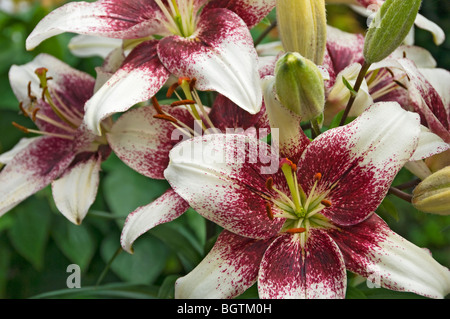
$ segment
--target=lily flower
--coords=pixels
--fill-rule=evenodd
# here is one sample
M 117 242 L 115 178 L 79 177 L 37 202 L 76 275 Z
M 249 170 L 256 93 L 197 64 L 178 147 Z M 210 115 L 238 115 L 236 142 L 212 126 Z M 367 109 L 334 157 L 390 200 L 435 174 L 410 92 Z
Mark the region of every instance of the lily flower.
M 171 150 L 169 167 L 163 173 L 175 191 L 203 216 L 224 228 L 215 245 L 202 262 L 187 275 L 178 279 L 175 288 L 175 298 L 232 298 L 242 293 L 257 281 L 260 298 L 344 298 L 346 292 L 347 270 L 368 278 L 389 289 L 410 292 L 434 298 L 442 298 L 450 292 L 450 271 L 431 257 L 429 253 L 404 239 L 392 231 L 374 212 L 385 196 L 394 177 L 415 151 L 420 133 L 420 122 L 417 114 L 403 110 L 396 102 L 375 103 L 350 124 L 326 131 L 313 140 L 305 148 L 297 164 L 268 151 L 280 164 L 280 169 L 273 173 L 266 170 L 266 166 L 256 154 L 262 151 L 267 154 L 268 144 L 249 136 L 220 134 L 197 137 L 179 144 Z
M 105 137 L 93 135 L 83 126 L 84 104 L 94 93 L 95 79 L 83 72 L 74 69 L 50 55 L 40 54 L 33 61 L 21 66 L 12 66 L 9 73 L 10 84 L 20 104 L 21 112 L 35 123 L 36 129 L 26 128 L 16 123 L 12 124 L 26 133 L 38 134 L 34 138 L 24 138 L 10 151 L 0 156 L 0 162 L 7 165 L 0 171 L 0 216 L 7 212 L 28 197 L 51 184 L 56 206 L 65 217 L 75 224 L 80 224 L 87 213 L 96 196 L 99 180 L 100 163 L 111 153 Z
M 259 113 L 253 115 L 240 108 L 223 95 L 218 95 L 211 109 L 203 104 L 198 95 L 194 79 L 180 78 L 178 82 L 168 89 L 168 95 L 177 94 L 180 99 L 171 105 L 160 105 L 156 98 L 152 99 L 153 106 L 143 106 L 126 112 L 116 121 L 106 136 L 113 151 L 123 162 L 136 171 L 143 175 L 153 179 L 164 179 L 164 171 L 169 163 L 169 154 L 172 148 L 181 141 L 206 134 L 213 134 L 237 129 L 240 134 L 264 137 L 271 131 L 263 108 Z M 170 187 L 163 195 L 147 205 L 138 208 L 129 214 L 123 227 L 121 239 L 121 245 L 126 252 L 133 253 L 133 242 L 141 235 L 157 225 L 171 221 L 183 214 L 189 207 L 188 203 L 175 192 Z M 175 89 L 180 88 L 189 99 L 182 99 Z
M 55 10 L 41 20 L 26 41 L 27 49 L 32 49 L 45 39 L 64 32 L 68 32 L 122 39 L 134 39 L 138 43 L 130 53 L 120 68 L 114 75 L 87 103 L 86 125 L 97 134 L 101 134 L 100 121 L 111 114 L 125 111 L 138 102 L 149 100 L 163 85 L 171 74 L 177 77 L 197 78 L 196 88 L 200 90 L 212 90 L 222 94 L 253 115 L 261 109 L 262 97 L 257 66 L 257 55 L 249 29 L 256 24 L 274 8 L 276 0 L 242 1 L 198 0 L 177 1 L 149 0 L 143 1 L 101 0 L 92 3 L 82 2 L 69 3 Z

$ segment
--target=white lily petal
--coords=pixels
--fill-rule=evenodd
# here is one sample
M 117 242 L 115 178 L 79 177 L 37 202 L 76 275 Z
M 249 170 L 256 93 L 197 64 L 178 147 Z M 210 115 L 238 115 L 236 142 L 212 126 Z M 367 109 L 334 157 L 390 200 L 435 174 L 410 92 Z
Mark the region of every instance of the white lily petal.
M 87 57 L 98 56 L 104 58 L 106 58 L 113 50 L 122 46 L 122 40 L 120 39 L 109 38 L 97 36 L 83 35 L 77 35 L 72 38 L 69 43 L 68 47 L 72 54 L 79 57 Z
M 58 179 L 52 182 L 52 192 L 55 203 L 60 212 L 70 221 L 77 225 L 81 224 L 90 207 L 95 200 L 99 183 L 99 174 L 101 162 L 101 156 L 92 156 L 89 160 L 80 162 L 73 167 L 68 169 L 64 175 Z
M 415 21 L 415 25 L 420 28 L 428 31 L 432 33 L 435 45 L 441 45 L 445 40 L 445 34 L 441 27 L 440 28 L 437 24 L 430 20 L 426 18 L 422 15 L 418 14 Z
M 410 161 L 416 161 L 424 159 L 436 154 L 442 153 L 450 148 L 450 145 L 442 140 L 439 136 L 433 133 L 427 128 L 421 124 L 421 133 L 419 136 L 419 142 L 417 147 L 413 155 L 411 156 Z
M 174 220 L 182 214 L 189 208 L 189 204 L 185 201 L 171 189 L 170 189 L 161 196 L 148 205 L 140 207 L 128 215 L 123 228 L 120 241 L 124 250 L 130 253 L 134 253 L 132 246 L 135 240 L 150 229 L 160 224 Z
M 8 164 L 18 153 L 26 148 L 37 139 L 40 137 L 34 137 L 32 138 L 23 138 L 10 150 L 0 155 L 0 163 L 3 164 Z
M 418 69 L 422 75 L 430 82 L 433 87 L 437 92 L 441 98 L 443 102 L 446 109 L 448 115 L 450 116 L 450 73 L 448 70 L 439 68 L 426 68 L 422 67 Z

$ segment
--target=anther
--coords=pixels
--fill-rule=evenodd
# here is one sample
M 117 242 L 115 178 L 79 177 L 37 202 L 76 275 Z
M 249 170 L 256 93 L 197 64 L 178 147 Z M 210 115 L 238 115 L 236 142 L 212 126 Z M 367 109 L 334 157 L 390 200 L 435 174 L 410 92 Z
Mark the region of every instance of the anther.
M 166 120 L 172 122 L 176 124 L 178 124 L 178 121 L 174 118 L 168 115 L 164 114 L 157 114 L 153 116 L 154 118 Z
M 36 120 L 36 116 L 37 112 L 41 109 L 39 108 L 35 108 L 33 111 L 31 118 L 34 123 Z
M 265 206 L 267 215 L 270 220 L 274 220 L 274 217 L 271 205 L 269 202 L 266 202 Z
M 304 228 L 292 228 L 285 231 L 288 233 L 293 234 L 302 233 L 306 231 L 306 229 Z
M 28 113 L 23 106 L 23 102 L 20 102 L 19 104 L 19 108 L 26 118 L 28 115 Z
M 197 79 L 196 78 L 192 78 L 190 82 L 189 81 L 189 85 L 190 91 L 193 91 L 194 90 Z
M 176 82 L 177 83 L 173 83 L 169 88 L 166 94 L 166 97 L 169 98 L 171 97 L 180 84 Z
M 172 103 L 171 104 L 172 107 L 177 106 L 191 104 L 193 104 L 197 103 L 193 100 L 188 99 L 184 100 L 176 101 Z
M 404 84 L 397 80 L 393 80 L 393 82 L 394 82 L 399 86 L 406 90 L 408 90 L 408 89 Z
M 33 94 L 32 96 L 31 89 L 31 81 L 28 82 L 27 90 L 28 96 L 32 102 L 37 100 L 36 99 L 36 98 Z
M 26 133 L 29 133 L 29 129 L 28 129 L 25 127 L 16 123 L 17 122 L 12 122 L 12 125 L 22 131 Z
M 332 206 L 332 205 L 331 201 L 324 199 L 325 200 L 321 200 L 321 204 L 328 208 Z
M 266 180 L 265 185 L 268 190 L 272 190 L 273 188 L 274 182 L 272 177 L 270 177 Z
M 314 180 L 316 181 L 320 181 L 322 177 L 322 174 L 320 173 L 316 173 L 314 176 Z
M 158 114 L 163 114 L 162 108 L 161 107 L 158 101 L 154 95 L 151 99 L 152 104 Z

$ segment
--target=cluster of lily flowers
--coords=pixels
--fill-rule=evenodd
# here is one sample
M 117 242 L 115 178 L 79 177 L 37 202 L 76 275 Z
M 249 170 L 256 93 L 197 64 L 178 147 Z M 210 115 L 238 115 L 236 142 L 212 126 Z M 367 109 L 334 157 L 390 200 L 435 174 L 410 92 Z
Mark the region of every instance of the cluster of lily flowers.
M 379 25 L 369 29 L 367 35 L 347 33 L 326 25 L 325 0 L 247 0 L 235 1 L 213 0 L 100 0 L 95 2 L 71 2 L 56 9 L 41 20 L 25 42 L 29 51 L 48 38 L 66 32 L 79 33 L 71 42 L 74 54 L 100 54 L 105 59 L 94 78 L 47 54 L 41 54 L 25 65 L 11 67 L 9 77 L 21 111 L 37 125 L 34 129 L 12 124 L 33 136 L 22 139 L 12 150 L 0 155 L 0 217 L 25 199 L 50 184 L 57 209 L 71 222 L 80 225 L 96 197 L 102 163 L 113 152 L 128 166 L 151 179 L 166 179 L 171 187 L 156 200 L 129 213 L 123 227 L 120 243 L 125 251 L 132 253 L 135 240 L 152 228 L 175 219 L 191 208 L 223 229 L 213 247 L 196 268 L 175 282 L 175 298 L 234 298 L 257 282 L 259 298 L 346 298 L 347 270 L 368 279 L 375 274 L 382 287 L 398 291 L 406 291 L 432 298 L 444 298 L 450 291 L 450 272 L 426 251 L 398 235 L 374 212 L 389 192 L 395 192 L 391 184 L 400 169 L 407 169 L 421 180 L 411 196 L 414 205 L 423 212 L 449 214 L 450 72 L 437 67 L 431 53 L 411 43 L 414 25 L 431 31 L 437 44 L 443 41 L 442 30 L 418 13 L 420 1 L 390 0 L 326 1 L 351 3 L 355 10 L 374 18 Z M 275 9 L 281 41 L 256 46 L 249 30 Z M 209 107 L 201 98 L 204 91 L 213 92 L 215 99 Z M 167 105 L 155 98 L 161 91 L 174 101 Z M 403 13 L 388 21 L 394 10 Z

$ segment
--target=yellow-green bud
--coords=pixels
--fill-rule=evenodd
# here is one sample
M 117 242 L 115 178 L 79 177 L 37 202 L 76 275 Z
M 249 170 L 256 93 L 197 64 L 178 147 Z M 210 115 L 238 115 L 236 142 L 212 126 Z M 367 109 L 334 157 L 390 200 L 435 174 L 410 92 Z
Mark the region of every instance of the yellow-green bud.
M 386 0 L 380 8 L 370 25 L 365 40 L 364 50 L 363 52 L 366 63 L 370 64 L 381 61 L 393 52 L 403 41 L 409 32 L 413 25 L 421 4 L 421 0 Z
M 301 117 L 305 121 L 313 119 L 320 115 L 324 111 L 325 97 L 324 81 L 320 71 L 316 65 L 310 60 L 305 58 L 296 52 L 290 52 L 285 54 L 277 61 L 275 69 L 275 91 L 280 101 L 285 107 Z
M 326 13 L 324 0 L 277 0 L 276 7 L 278 28 L 283 46 L 286 52 L 298 52 L 303 56 L 311 60 L 319 66 L 323 63 L 326 45 Z
M 450 166 L 447 166 L 424 179 L 413 191 L 412 204 L 418 209 L 424 212 L 445 215 L 450 215 Z

